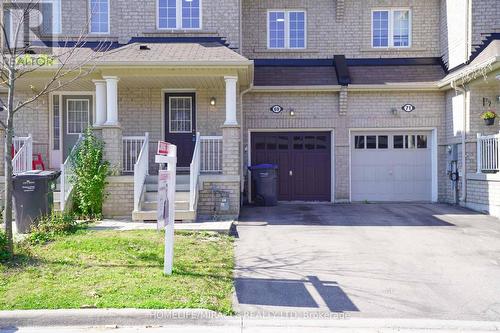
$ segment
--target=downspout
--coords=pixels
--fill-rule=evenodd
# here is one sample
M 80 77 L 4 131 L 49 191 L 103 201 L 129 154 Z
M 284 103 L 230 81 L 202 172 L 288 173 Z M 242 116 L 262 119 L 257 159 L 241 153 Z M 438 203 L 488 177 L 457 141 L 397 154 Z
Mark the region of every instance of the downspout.
M 240 182 L 241 190 L 245 189 L 244 188 L 244 179 L 243 175 L 244 165 L 244 125 L 243 104 L 243 96 L 247 93 L 253 89 L 253 83 L 251 83 L 249 87 L 245 90 L 240 93 L 240 101 L 239 99 L 240 107 L 240 116 L 241 114 L 240 124 L 240 166 L 242 173 L 240 178 Z
M 466 175 L 466 140 L 467 118 L 467 89 L 460 87 L 456 85 L 455 81 L 451 81 L 451 87 L 457 91 L 460 91 L 463 95 L 463 127 L 461 135 L 462 153 L 461 160 L 462 168 L 461 166 L 462 172 L 462 188 L 460 200 L 465 204 L 467 198 L 467 194 L 466 183 L 467 182 Z

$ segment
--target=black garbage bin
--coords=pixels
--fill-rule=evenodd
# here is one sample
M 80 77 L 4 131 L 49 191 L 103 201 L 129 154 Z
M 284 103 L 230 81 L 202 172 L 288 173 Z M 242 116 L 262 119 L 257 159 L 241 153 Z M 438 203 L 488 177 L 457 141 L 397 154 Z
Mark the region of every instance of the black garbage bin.
M 255 200 L 257 204 L 265 206 L 276 206 L 278 198 L 277 179 L 277 174 L 278 166 L 274 164 L 260 164 L 258 165 L 250 166 L 249 169 L 251 172 L 253 182 L 255 185 Z
M 15 220 L 18 233 L 27 233 L 33 225 L 35 225 L 38 219 L 42 216 L 50 214 L 53 206 L 53 191 L 55 188 L 55 180 L 60 176 L 60 171 L 46 171 L 34 170 L 18 174 L 13 177 L 13 194 L 15 202 Z

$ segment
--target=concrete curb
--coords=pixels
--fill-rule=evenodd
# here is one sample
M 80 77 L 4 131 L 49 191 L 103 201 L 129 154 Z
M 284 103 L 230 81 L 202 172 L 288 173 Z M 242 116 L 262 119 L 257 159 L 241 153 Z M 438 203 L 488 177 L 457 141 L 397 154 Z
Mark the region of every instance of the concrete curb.
M 290 317 L 286 318 L 264 314 L 260 317 L 225 316 L 217 312 L 199 309 L 157 310 L 135 309 L 71 309 L 69 310 L 28 310 L 0 311 L 0 328 L 45 327 L 88 327 L 107 326 L 130 327 L 138 326 L 143 327 L 150 326 L 154 327 L 165 326 L 195 326 L 237 328 L 305 328 L 370 329 L 423 330 L 439 330 L 472 332 L 476 331 L 489 332 L 500 332 L 500 321 L 472 321 L 450 320 L 420 319 L 399 319 L 341 318 L 327 314 L 319 317 L 314 314 L 306 314 L 302 317 Z
M 107 326 L 111 325 L 126 326 L 151 326 L 174 325 L 190 325 L 225 326 L 233 324 L 241 325 L 241 320 L 236 317 L 227 317 L 213 311 L 201 309 L 154 310 L 148 309 L 63 309 L 61 310 L 26 310 L 0 311 L 0 328 L 11 327 L 35 327 L 80 326 Z

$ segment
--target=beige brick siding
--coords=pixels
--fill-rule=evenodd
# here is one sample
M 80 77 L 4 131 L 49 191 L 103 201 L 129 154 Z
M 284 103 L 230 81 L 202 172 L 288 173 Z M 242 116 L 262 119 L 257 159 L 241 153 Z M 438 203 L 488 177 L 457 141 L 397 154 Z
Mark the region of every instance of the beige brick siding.
M 149 152 L 150 160 L 150 172 L 154 175 L 157 171 L 157 166 L 154 161 L 158 140 L 163 140 L 164 116 L 163 96 L 167 91 L 157 88 L 139 88 L 135 89 L 119 88 L 119 121 L 123 129 L 123 136 L 142 136 L 145 132 L 149 132 L 150 136 L 150 148 Z M 225 89 L 214 90 L 198 89 L 196 92 L 196 116 L 197 130 L 203 135 L 222 135 L 222 131 L 221 127 L 225 119 Z M 215 107 L 210 106 L 209 102 L 211 97 L 216 97 L 217 102 Z
M 102 139 L 104 143 L 104 151 L 103 158 L 110 163 L 110 169 L 113 174 L 117 174 L 121 173 L 122 169 L 122 155 L 123 151 L 122 144 L 122 128 L 117 126 L 104 126 L 101 131 L 102 135 Z
M 223 126 L 223 148 L 222 169 L 224 175 L 240 175 L 240 126 Z
M 240 183 L 232 181 L 208 181 L 204 182 L 199 194 L 197 213 L 198 219 L 205 220 L 211 220 L 215 219 L 219 220 L 236 218 L 239 214 L 240 208 Z M 229 196 L 229 209 L 226 211 L 220 211 L 216 214 L 214 211 L 215 204 L 220 205 L 220 197 L 214 195 L 213 190 L 214 189 L 227 192 Z
M 120 217 L 130 217 L 134 208 L 134 190 L 133 177 L 129 176 L 130 177 L 107 177 L 108 184 L 105 190 L 105 199 L 103 205 L 103 215 L 105 218 Z
M 345 54 L 348 58 L 403 57 L 411 57 L 440 56 L 440 27 L 439 0 L 387 0 L 383 1 L 371 0 L 344 1 L 344 13 L 342 21 L 335 20 L 337 10 L 336 1 L 328 0 L 265 0 L 259 1 L 243 0 L 243 54 L 250 58 L 318 58 L 331 57 L 335 54 Z M 412 9 L 412 47 L 404 50 L 391 49 L 387 50 L 376 50 L 371 47 L 371 10 L 377 8 L 389 8 L 391 7 L 403 7 Z M 301 9 L 307 11 L 307 49 L 294 52 L 267 49 L 267 12 L 271 9 Z
M 14 136 L 26 136 L 31 133 L 33 137 L 33 153 L 41 153 L 46 166 L 48 167 L 49 155 L 49 100 L 48 96 L 43 96 L 16 113 L 14 119 Z M 15 103 L 26 100 L 32 97 L 32 94 L 21 91 L 17 91 L 15 97 Z M 7 112 L 0 112 L 0 118 L 3 122 L 6 120 Z
M 198 31 L 187 30 L 181 31 L 157 30 L 156 0 L 142 0 L 138 2 L 131 0 L 110 0 L 110 23 L 111 31 L 108 37 L 117 38 L 120 42 L 125 43 L 135 36 L 215 36 L 226 37 L 230 43 L 231 47 L 238 48 L 239 42 L 239 0 L 218 0 L 202 1 L 202 29 Z M 62 14 L 63 34 L 80 34 L 83 28 L 87 27 L 89 9 L 87 0 L 73 0 L 71 1 L 62 1 Z
M 484 34 L 496 33 L 500 32 L 500 1 L 496 0 L 472 0 L 472 44 L 476 45 L 480 44 L 485 36 Z
M 467 177 L 476 172 L 477 168 L 476 149 L 477 151 L 476 138 L 477 133 L 484 135 L 495 134 L 499 132 L 498 119 L 494 126 L 486 126 L 480 117 L 481 113 L 489 109 L 499 112 L 498 105 L 495 100 L 500 90 L 500 83 L 494 79 L 493 75 L 489 75 L 486 80 L 480 79 L 473 84 L 469 85 L 469 91 L 466 96 L 466 112 L 467 116 L 466 129 L 466 167 Z M 490 180 L 485 177 L 484 179 L 467 180 L 467 203 L 461 203 L 467 205 L 470 203 L 477 206 L 469 206 L 475 209 L 482 209 L 479 205 L 484 205 L 490 203 L 490 205 L 497 205 L 496 201 L 499 200 L 497 191 L 490 191 L 489 188 L 493 188 L 498 186 L 497 181 Z M 457 119 L 463 110 L 453 110 L 452 100 L 453 96 L 462 94 L 453 90 L 448 90 L 445 98 L 446 112 L 445 118 L 446 128 L 445 145 L 458 143 L 459 155 L 459 166 L 460 170 L 462 166 L 462 160 L 461 127 L 456 125 Z M 453 192 L 451 188 L 451 182 L 445 179 L 444 181 L 446 192 L 442 201 L 453 202 Z M 491 102 L 491 107 L 483 105 L 483 97 Z M 461 182 L 459 182 L 459 195 L 463 196 Z M 447 162 L 447 156 L 445 152 L 443 159 Z M 456 112 L 455 118 L 452 114 Z M 485 189 L 489 189 L 486 191 L 481 191 Z
M 440 92 L 354 92 L 350 91 L 348 95 L 347 116 L 339 116 L 339 92 L 313 93 L 252 93 L 245 95 L 243 102 L 244 108 L 244 144 L 248 150 L 247 134 L 250 129 L 270 129 L 274 128 L 287 129 L 335 129 L 335 197 L 337 201 L 344 201 L 349 199 L 349 128 L 436 128 L 438 135 L 438 143 L 443 142 L 444 132 L 444 93 Z M 400 110 L 401 106 L 407 103 L 411 103 L 417 107 L 413 113 L 406 113 Z M 280 114 L 273 114 L 268 110 L 271 106 L 277 104 L 283 106 L 286 110 Z M 439 164 L 439 171 L 442 176 L 445 172 L 445 164 L 442 160 Z M 293 118 L 287 111 L 292 107 L 296 114 Z M 392 115 L 391 108 L 398 108 L 398 115 Z M 246 165 L 247 154 L 244 155 Z

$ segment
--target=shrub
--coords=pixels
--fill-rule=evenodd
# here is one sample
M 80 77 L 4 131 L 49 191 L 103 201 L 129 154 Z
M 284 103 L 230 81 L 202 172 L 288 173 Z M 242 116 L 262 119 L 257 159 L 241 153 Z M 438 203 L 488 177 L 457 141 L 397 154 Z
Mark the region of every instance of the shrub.
M 9 253 L 7 249 L 8 245 L 7 237 L 3 229 L 0 229 L 0 261 L 3 261 L 9 258 L 10 257 Z
M 32 228 L 31 232 L 28 237 L 30 243 L 35 244 L 42 244 L 52 240 L 58 236 L 70 234 L 75 232 L 79 228 L 79 224 L 71 214 L 64 213 L 60 212 L 53 212 L 51 215 L 41 218 L 38 223 L 36 227 Z
M 92 133 L 92 129 L 89 128 L 85 131 L 83 140 L 78 146 L 75 151 L 71 162 L 74 169 L 74 175 L 71 180 L 74 186 L 73 195 L 75 212 L 87 217 L 99 217 L 102 212 L 102 205 L 104 198 L 104 191 L 106 183 L 106 178 L 109 168 L 109 163 L 103 160 L 103 149 L 104 143 Z

